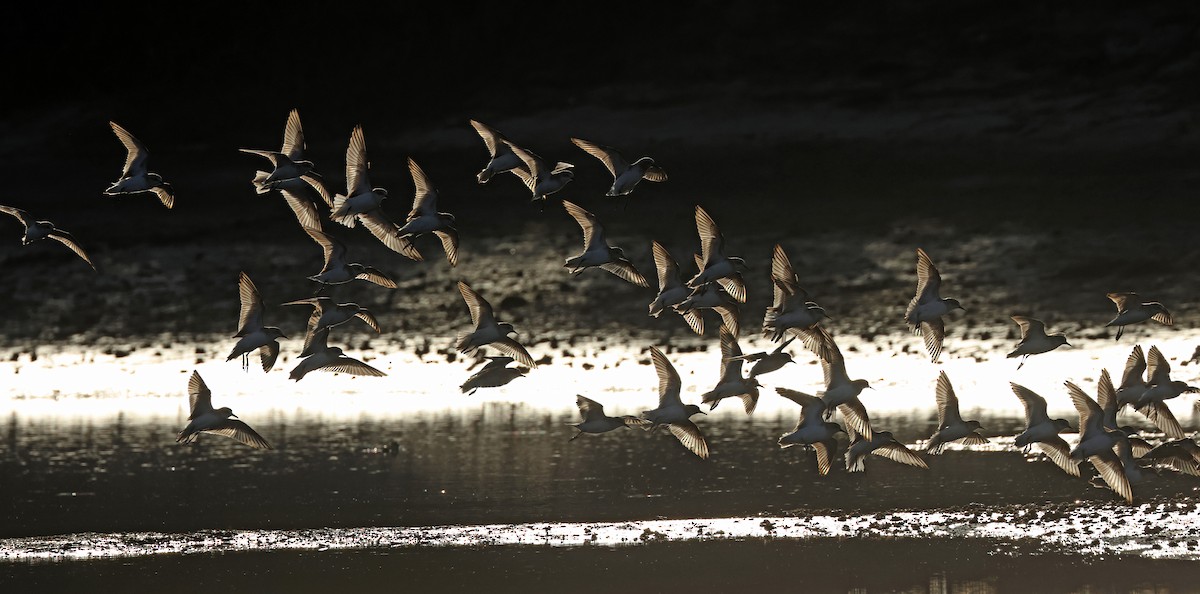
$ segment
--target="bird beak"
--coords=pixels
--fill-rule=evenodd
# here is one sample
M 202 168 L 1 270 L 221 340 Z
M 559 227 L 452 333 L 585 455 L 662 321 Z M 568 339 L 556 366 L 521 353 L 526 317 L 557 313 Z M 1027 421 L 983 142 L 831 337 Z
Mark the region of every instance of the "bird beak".
M 236 418 L 234 419 L 240 418 L 235 414 L 230 413 L 230 418 Z

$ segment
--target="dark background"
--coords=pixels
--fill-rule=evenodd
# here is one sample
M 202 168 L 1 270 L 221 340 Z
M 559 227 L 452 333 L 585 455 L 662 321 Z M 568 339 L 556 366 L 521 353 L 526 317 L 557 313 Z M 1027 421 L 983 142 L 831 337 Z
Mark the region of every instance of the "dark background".
M 248 181 L 262 161 L 235 148 L 276 148 L 288 109 L 301 110 L 311 158 L 334 190 L 340 187 L 346 141 L 353 125 L 364 125 L 374 183 L 391 189 L 390 214 L 402 220 L 411 186 L 403 160 L 416 157 L 442 192 L 442 208 L 456 214 L 463 237 L 463 265 L 451 271 L 427 243 L 427 263 L 417 267 L 353 234 L 345 234 L 355 258 L 382 267 L 444 311 L 407 311 L 401 324 L 443 334 L 462 321 L 452 284 L 461 278 L 490 291 L 493 302 L 518 293 L 527 302 L 557 276 L 510 282 L 500 276 L 525 272 L 493 261 L 498 238 L 525 237 L 541 271 L 552 275 L 578 245 L 578 229 L 553 201 L 544 214 L 527 204 L 525 190 L 506 175 L 483 187 L 473 182 L 487 155 L 466 120 L 481 119 L 548 158 L 576 163 L 577 180 L 559 195 L 595 211 L 645 274 L 652 276 L 648 239 L 663 240 L 682 262 L 696 245 L 691 210 L 700 203 L 718 220 L 733 249 L 763 270 L 773 242 L 782 242 L 821 297 L 846 304 L 834 317 L 852 327 L 891 327 L 911 288 L 913 248 L 923 246 L 949 277 L 974 271 L 973 319 L 1000 327 L 1015 310 L 1090 324 L 1112 314 L 1104 292 L 1136 289 L 1188 310 L 1193 290 L 1172 280 L 1200 265 L 1191 241 L 1195 218 L 1200 6 L 1189 2 L 907 2 L 738 4 L 469 3 L 174 5 L 148 2 L 70 7 L 47 3 L 14 9 L 2 37 L 4 93 L 0 97 L 0 157 L 8 190 L 2 200 L 72 230 L 105 271 L 99 277 L 54 245 L 18 246 L 16 222 L 0 223 L 0 263 L 20 279 L 0 301 L 17 312 L 2 330 L 9 337 L 139 334 L 165 327 L 172 331 L 225 332 L 228 303 L 214 301 L 209 286 L 228 288 L 246 268 L 264 292 L 291 298 L 312 291 L 302 277 L 317 272 L 319 254 L 275 197 L 254 196 Z M 572 135 L 658 158 L 672 180 L 638 187 L 628 210 L 601 196 L 609 181 L 600 164 L 566 142 Z M 117 176 L 125 155 L 106 121 L 124 124 L 150 148 L 150 167 L 175 184 L 179 202 L 170 213 L 147 196 L 108 198 L 99 194 Z M 652 295 L 617 285 L 615 295 L 638 322 Z M 86 308 L 112 317 L 117 303 L 144 317 L 84 323 L 68 312 Z M 862 246 L 880 237 L 896 245 L 886 262 Z M 359 301 L 398 308 L 399 299 L 357 289 Z M 53 309 L 64 288 L 89 297 Z M 767 290 L 751 288 L 753 310 L 766 301 Z M 543 312 L 571 301 L 548 297 Z M 578 283 L 607 283 L 588 272 Z M 52 264 L 61 276 L 38 278 Z

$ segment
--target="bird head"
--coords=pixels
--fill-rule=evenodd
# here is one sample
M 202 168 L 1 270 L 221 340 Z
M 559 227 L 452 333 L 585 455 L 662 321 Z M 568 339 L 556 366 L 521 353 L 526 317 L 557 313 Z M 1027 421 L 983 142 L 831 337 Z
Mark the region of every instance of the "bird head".
M 1073 430 L 1069 423 L 1066 419 L 1056 419 L 1052 421 L 1058 433 L 1059 432 Z
M 690 417 L 696 414 L 707 414 L 706 412 L 702 411 L 698 405 L 693 404 L 685 405 L 686 416 Z
M 277 327 L 264 327 L 263 329 L 268 336 L 272 338 L 282 338 L 286 339 L 288 336 L 284 335 L 281 329 Z
M 232 412 L 231 408 L 227 407 L 222 407 L 214 411 L 217 415 L 223 418 L 238 418 Z
M 743 259 L 739 257 L 728 257 L 728 260 L 734 265 L 735 269 L 739 272 L 748 272 L 750 269 Z
M 952 298 L 948 298 L 943 300 L 943 302 L 946 306 L 948 310 L 952 310 L 957 309 L 965 311 L 965 309 L 960 303 L 957 299 Z
M 977 430 L 982 429 L 981 424 L 976 420 L 966 421 L 967 426 L 972 430 Z
M 852 380 L 851 384 L 857 386 L 860 390 L 865 389 L 871 388 L 868 381 L 861 379 L 856 380 Z

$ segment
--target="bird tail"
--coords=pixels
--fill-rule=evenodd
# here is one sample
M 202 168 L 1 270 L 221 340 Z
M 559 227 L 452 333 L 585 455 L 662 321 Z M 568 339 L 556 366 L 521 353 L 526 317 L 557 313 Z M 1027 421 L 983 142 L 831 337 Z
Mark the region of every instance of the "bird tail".
M 263 194 L 269 192 L 271 188 L 267 181 L 270 174 L 267 172 L 259 170 L 257 171 L 255 177 L 252 182 L 258 194 Z
M 855 456 L 849 449 L 845 454 L 846 467 L 848 472 L 865 472 L 865 456 Z
M 482 170 L 477 174 L 477 180 L 479 184 L 485 184 L 493 177 L 494 173 L 489 167 Z

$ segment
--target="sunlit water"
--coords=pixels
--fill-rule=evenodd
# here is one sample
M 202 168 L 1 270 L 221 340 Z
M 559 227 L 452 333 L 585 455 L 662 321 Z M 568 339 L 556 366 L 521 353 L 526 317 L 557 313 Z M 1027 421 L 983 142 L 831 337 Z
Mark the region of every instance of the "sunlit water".
M 1165 472 L 1135 486 L 1136 505 L 1124 506 L 1111 492 L 1066 475 L 1051 464 L 1013 449 L 1011 438 L 1024 427 L 1021 407 L 1007 384 L 1013 380 L 1046 396 L 1053 416 L 1077 419 L 1061 382 L 1071 380 L 1093 392 L 1102 366 L 1118 378 L 1133 341 L 1079 341 L 1078 347 L 1031 358 L 1020 371 L 1001 343 L 956 343 L 954 355 L 938 366 L 890 345 L 844 341 L 849 375 L 866 379 L 875 387 L 862 395 L 875 424 L 915 447 L 935 429 L 933 386 L 939 369 L 948 372 L 966 418 L 980 419 L 993 443 L 929 458 L 928 472 L 872 458 L 865 473 L 817 475 L 813 454 L 800 448 L 780 450 L 774 441 L 796 423 L 798 407 L 773 393 L 776 385 L 815 393 L 821 388 L 822 372 L 811 356 L 796 349 L 798 363 L 766 377 L 758 412 L 748 418 L 734 401 L 697 420 L 711 444 L 712 459 L 699 461 L 668 435 L 626 430 L 571 441 L 575 393 L 603 401 L 609 414 L 633 414 L 656 406 L 658 382 L 642 345 L 625 348 L 580 344 L 508 386 L 464 395 L 457 388 L 470 374 L 467 362 L 391 349 L 356 354 L 389 373 L 384 379 L 313 373 L 299 383 L 213 357 L 228 347 L 221 343 L 138 349 L 109 355 L 66 349 L 0 362 L 0 401 L 9 412 L 0 428 L 0 538 L 0 556 L 10 560 L 91 558 L 177 552 L 495 544 L 606 545 L 699 539 L 818 539 L 827 537 L 981 539 L 991 544 L 1033 539 L 1038 546 L 1073 552 L 1195 559 L 1200 523 L 1195 498 L 1200 480 Z M 186 379 L 194 368 L 206 378 L 216 406 L 229 406 L 277 448 L 259 452 L 218 436 L 206 436 L 190 448 L 174 442 L 187 417 Z M 683 377 L 685 402 L 696 402 L 718 379 L 719 353 L 714 349 L 669 353 Z M 1198 384 L 1196 367 L 1188 363 L 1198 338 L 1186 331 L 1153 342 L 1171 359 L 1176 379 Z M 1191 396 L 1170 403 L 1187 431 L 1200 426 Z M 1132 413 L 1123 420 L 1155 433 Z M 769 345 L 746 338 L 746 350 Z

